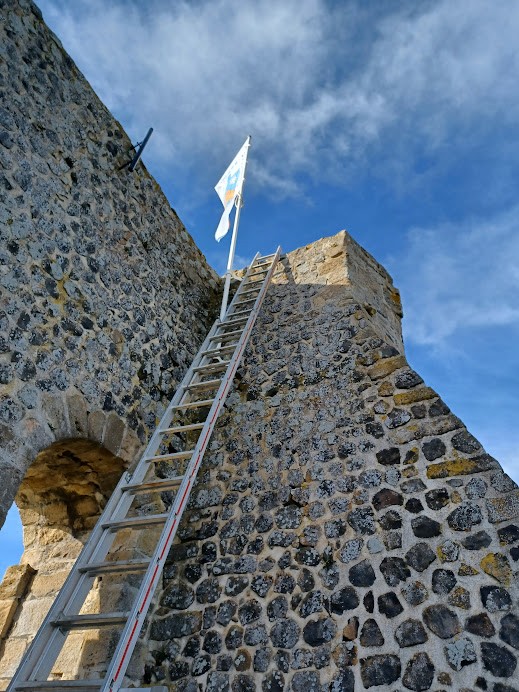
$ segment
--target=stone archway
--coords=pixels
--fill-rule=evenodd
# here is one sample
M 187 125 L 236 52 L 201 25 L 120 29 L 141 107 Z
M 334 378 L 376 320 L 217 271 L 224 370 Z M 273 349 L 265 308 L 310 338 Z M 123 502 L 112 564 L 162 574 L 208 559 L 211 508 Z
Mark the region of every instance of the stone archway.
M 52 444 L 38 454 L 25 475 L 15 499 L 22 521 L 24 537 L 24 552 L 19 564 L 8 569 L 0 588 L 0 687 L 10 679 L 23 653 L 37 630 L 65 579 L 117 482 L 127 465 L 125 461 L 98 443 L 85 439 L 66 439 Z M 90 635 L 85 635 L 81 647 L 85 646 Z M 80 659 L 76 650 L 76 664 Z

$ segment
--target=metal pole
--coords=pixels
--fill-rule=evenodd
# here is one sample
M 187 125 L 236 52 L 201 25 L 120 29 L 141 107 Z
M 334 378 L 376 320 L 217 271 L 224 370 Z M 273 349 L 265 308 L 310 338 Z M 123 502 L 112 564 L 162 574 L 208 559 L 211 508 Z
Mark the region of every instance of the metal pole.
M 231 279 L 237 238 L 237 234 L 240 212 L 242 205 L 241 192 L 236 198 L 236 210 L 229 254 L 225 279 L 224 289 L 220 314 L 220 321 L 223 321 L 226 313 Z
M 242 196 L 242 192 L 245 181 L 245 176 L 248 153 L 248 149 L 247 150 L 247 154 L 244 167 L 244 174 L 241 189 L 236 198 L 236 210 L 233 229 L 226 274 L 221 308 L 220 313 L 220 321 L 224 320 L 227 309 L 228 298 L 235 251 L 237 238 L 237 233 L 241 208 L 243 205 Z M 248 138 L 248 147 L 250 147 L 251 137 L 250 135 Z
M 149 128 L 149 129 L 143 141 L 138 145 L 139 147 L 136 152 L 128 168 L 131 173 L 135 168 L 142 155 L 142 154 L 147 143 L 153 132 L 153 128 Z

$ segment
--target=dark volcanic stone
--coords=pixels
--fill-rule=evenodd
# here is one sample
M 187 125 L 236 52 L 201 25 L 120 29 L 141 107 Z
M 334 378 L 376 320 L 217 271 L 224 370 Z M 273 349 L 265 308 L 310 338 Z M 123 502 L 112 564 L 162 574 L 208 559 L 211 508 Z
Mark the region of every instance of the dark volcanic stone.
M 376 456 L 379 463 L 383 465 L 387 465 L 400 464 L 401 459 L 400 454 L 399 448 L 393 447 L 386 449 L 382 450 L 376 453 Z
M 433 571 L 432 580 L 432 589 L 434 593 L 441 595 L 446 595 L 453 589 L 457 582 L 457 581 L 453 571 L 445 569 L 437 569 Z
M 346 669 L 336 674 L 331 683 L 329 688 L 329 692 L 355 692 L 355 688 L 354 675 L 350 669 Z
M 322 618 L 315 620 L 311 620 L 304 626 L 303 633 L 303 637 L 306 643 L 313 647 L 319 646 L 332 640 L 337 630 L 337 624 L 330 618 Z
M 446 448 L 444 442 L 439 438 L 433 438 L 431 441 L 425 442 L 422 446 L 422 451 L 425 457 L 428 461 L 432 461 L 442 456 L 446 452 Z
M 310 566 L 315 566 L 319 563 L 321 558 L 319 552 L 312 547 L 304 547 L 299 549 L 298 549 L 295 555 L 295 559 L 297 563 Z
M 196 598 L 198 602 L 203 604 L 216 602 L 220 596 L 220 592 L 221 590 L 217 579 L 209 578 L 200 583 L 196 590 Z
M 374 592 L 370 591 L 365 594 L 365 595 L 363 599 L 363 604 L 365 608 L 368 613 L 373 613 L 374 611 L 374 598 L 373 593 Z
M 372 566 L 368 560 L 364 560 L 349 569 L 349 579 L 352 585 L 359 587 L 367 587 L 372 585 L 375 580 L 375 573 Z
M 298 574 L 297 583 L 301 590 L 301 591 L 306 592 L 311 591 L 315 586 L 315 580 L 311 572 L 307 569 L 303 567 Z
M 218 610 L 216 621 L 220 624 L 226 626 L 231 620 L 235 613 L 237 609 L 237 605 L 233 600 L 229 600 L 221 603 Z
M 265 576 L 261 575 L 257 575 L 253 577 L 251 584 L 251 588 L 257 595 L 261 597 L 265 597 L 269 590 L 272 584 L 273 580 L 269 575 Z
M 519 691 L 516 687 L 512 687 L 508 685 L 506 685 L 502 683 L 495 683 L 493 687 L 493 688 L 492 692 L 519 692 Z
M 395 631 L 395 638 L 401 648 L 403 648 L 417 645 L 425 642 L 428 638 L 427 634 L 420 620 L 412 619 L 408 619 L 400 624 Z
M 508 614 L 502 618 L 501 625 L 499 633 L 499 637 L 508 644 L 516 649 L 519 649 L 519 617 L 513 614 Z
M 176 661 L 171 664 L 169 668 L 170 676 L 172 680 L 178 680 L 185 676 L 189 675 L 190 667 L 188 662 L 184 662 Z
M 242 625 L 248 624 L 256 620 L 260 617 L 262 611 L 261 604 L 255 600 L 251 600 L 239 607 L 238 614 L 239 618 Z
M 423 572 L 436 558 L 435 554 L 432 550 L 429 545 L 424 542 L 421 542 L 416 544 L 406 553 L 405 558 L 408 564 L 414 569 L 419 572 Z
M 277 576 L 274 586 L 274 591 L 278 593 L 292 593 L 295 588 L 296 584 L 294 577 L 290 574 L 282 573 Z
M 242 645 L 243 635 L 243 628 L 237 625 L 232 625 L 226 635 L 225 640 L 225 644 L 228 650 L 232 650 L 237 648 Z
M 402 521 L 399 513 L 394 510 L 390 510 L 381 517 L 378 521 L 381 527 L 385 530 L 392 530 L 401 528 L 402 524 Z
M 322 591 L 312 591 L 307 594 L 304 598 L 301 604 L 299 611 L 301 617 L 305 618 L 312 614 L 323 611 L 323 605 L 324 597 Z
M 498 530 L 499 539 L 502 545 L 511 544 L 519 540 L 519 527 L 515 525 L 509 525 Z
M 210 654 L 217 654 L 221 650 L 222 644 L 222 639 L 219 633 L 215 630 L 211 630 L 206 633 L 202 647 L 204 651 Z
M 362 682 L 365 688 L 382 685 L 387 686 L 399 679 L 401 672 L 401 665 L 399 657 L 395 655 L 386 655 L 382 654 L 368 657 L 360 660 Z
M 427 504 L 430 509 L 435 510 L 440 510 L 449 503 L 449 494 L 447 488 L 442 488 L 438 489 L 434 489 L 429 491 L 425 494 L 425 499 Z
M 302 516 L 302 510 L 298 507 L 294 505 L 289 505 L 279 509 L 276 513 L 275 516 L 276 525 L 280 528 L 285 529 L 292 529 L 296 528 L 301 524 Z
M 257 649 L 254 658 L 253 667 L 256 672 L 266 672 L 269 666 L 271 658 L 271 650 L 265 647 L 260 647 L 262 648 Z
M 420 513 L 424 509 L 421 501 L 417 498 L 411 498 L 406 502 L 405 507 L 406 510 L 411 513 L 416 514 Z
M 256 646 L 261 644 L 265 644 L 268 642 L 268 638 L 265 626 L 261 624 L 259 625 L 257 624 L 246 627 L 244 635 L 244 643 L 249 646 Z
M 204 674 L 211 669 L 211 657 L 208 655 L 201 655 L 196 658 L 193 662 L 191 673 L 196 677 Z
M 454 435 L 451 441 L 453 447 L 459 451 L 469 454 L 476 452 L 481 446 L 479 443 L 468 431 L 464 430 Z
M 359 605 L 359 598 L 354 588 L 349 586 L 347 586 L 333 593 L 331 599 L 331 609 L 333 613 L 340 614 L 348 610 L 351 610 L 355 608 Z
M 371 618 L 366 620 L 361 630 L 360 639 L 360 644 L 367 647 L 382 646 L 384 643 L 384 638 L 380 629 L 377 623 L 374 619 Z
M 410 605 L 414 606 L 418 605 L 423 602 L 428 598 L 428 592 L 425 586 L 420 581 L 416 581 L 410 583 L 402 589 L 402 593 L 407 601 Z
M 295 692 L 320 692 L 321 690 L 319 674 L 314 671 L 297 671 L 292 678 L 291 689 Z
M 407 664 L 402 681 L 405 687 L 411 690 L 421 692 L 430 688 L 434 677 L 434 666 L 426 652 L 421 652 L 414 655 Z
M 402 482 L 400 486 L 403 492 L 407 494 L 416 493 L 422 492 L 426 486 L 420 478 L 412 478 L 408 480 L 403 482 Z
M 423 619 L 426 625 L 434 634 L 443 639 L 447 639 L 452 637 L 459 633 L 462 629 L 457 616 L 455 613 L 443 605 L 439 604 L 426 607 L 423 612 Z
M 480 613 L 468 618 L 465 624 L 465 629 L 469 632 L 476 635 L 487 638 L 494 636 L 496 629 L 486 613 Z
M 406 581 L 411 576 L 411 572 L 403 559 L 396 557 L 389 557 L 383 559 L 380 565 L 380 570 L 386 582 L 390 586 L 395 586 L 402 582 Z
M 230 576 L 225 588 L 225 594 L 231 596 L 235 596 L 242 592 L 249 584 L 249 580 L 247 577 L 239 576 Z
M 444 650 L 445 656 L 450 667 L 458 671 L 476 661 L 477 657 L 474 646 L 471 640 L 467 639 L 457 639 L 445 645 Z
M 270 632 L 271 641 L 273 646 L 277 648 L 291 649 L 297 644 L 300 634 L 300 628 L 293 620 L 285 619 L 273 626 Z
M 229 692 L 229 678 L 227 674 L 223 672 L 217 672 L 213 671 L 208 674 L 206 689 L 206 692 Z
M 440 523 L 426 516 L 421 516 L 413 519 L 411 522 L 412 529 L 415 536 L 419 538 L 431 538 L 440 535 L 441 531 L 441 527 Z
M 227 654 L 223 654 L 219 656 L 218 655 L 216 665 L 216 669 L 220 671 L 229 671 L 233 665 L 233 661 L 232 656 Z
M 162 620 L 154 620 L 152 623 L 150 637 L 155 640 L 162 641 L 191 635 L 200 630 L 202 626 L 202 614 L 198 612 L 192 613 L 179 613 L 167 617 Z
M 515 671 L 517 663 L 516 657 L 506 648 L 490 642 L 482 642 L 481 647 L 482 657 L 484 668 L 497 677 L 510 677 Z
M 378 605 L 379 611 L 387 617 L 392 618 L 396 616 L 404 610 L 398 598 L 394 592 L 389 592 L 378 597 Z
M 476 533 L 471 534 L 462 540 L 462 543 L 465 548 L 469 550 L 478 550 L 487 547 L 491 544 L 492 540 L 488 533 L 484 531 L 480 531 Z
M 232 692 L 256 692 L 256 686 L 254 680 L 248 675 L 242 674 L 235 677 L 233 681 L 231 686 Z
M 285 688 L 285 680 L 283 674 L 279 671 L 274 671 L 263 678 L 262 683 L 262 692 L 283 692 Z
M 466 531 L 470 530 L 472 526 L 479 524 L 482 520 L 482 515 L 481 510 L 478 505 L 466 502 L 461 504 L 452 512 L 447 516 L 447 521 L 451 529 L 458 531 Z
M 278 596 L 273 599 L 267 606 L 267 613 L 268 617 L 271 621 L 284 618 L 286 616 L 288 609 L 288 604 L 285 596 Z
M 186 585 L 181 583 L 177 584 L 174 584 L 168 587 L 162 599 L 162 604 L 168 608 L 182 610 L 187 608 L 194 602 L 194 596 L 193 589 Z
M 394 408 L 387 416 L 385 424 L 389 429 L 393 429 L 405 425 L 411 418 L 410 413 L 404 409 Z
M 480 592 L 482 603 L 487 610 L 492 613 L 499 611 L 506 611 L 510 609 L 512 602 L 510 595 L 507 590 L 502 587 L 492 586 L 480 587 Z
M 371 534 L 375 533 L 375 527 L 373 510 L 369 507 L 359 507 L 349 513 L 347 517 L 347 520 L 351 527 L 357 532 L 361 534 Z
M 412 388 L 419 384 L 423 383 L 423 379 L 413 370 L 408 370 L 403 372 L 398 373 L 395 378 L 395 386 L 400 389 L 407 389 Z
M 403 499 L 402 495 L 388 488 L 384 488 L 375 494 L 373 498 L 372 503 L 374 507 L 377 511 L 386 507 L 393 505 L 403 505 Z

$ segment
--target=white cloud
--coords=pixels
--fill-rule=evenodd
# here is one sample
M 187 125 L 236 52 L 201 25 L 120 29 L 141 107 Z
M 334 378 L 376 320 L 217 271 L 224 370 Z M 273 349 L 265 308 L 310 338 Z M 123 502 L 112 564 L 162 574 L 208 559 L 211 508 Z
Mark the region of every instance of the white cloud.
M 461 224 L 448 223 L 432 228 L 415 228 L 409 232 L 407 245 L 398 258 L 392 258 L 388 263 L 401 290 L 405 312 L 404 325 L 408 340 L 421 344 L 442 345 L 457 332 L 468 329 L 502 327 L 519 327 L 519 307 L 517 297 L 519 293 L 519 206 L 492 218 L 468 220 Z
M 158 0 L 144 4 L 127 1 L 78 0 L 72 4 L 58 0 L 40 0 L 44 14 L 101 97 L 137 139 L 152 125 L 156 128 L 148 151 L 158 165 L 167 165 L 175 174 L 190 168 L 197 176 L 215 180 L 246 134 L 253 134 L 255 184 L 273 190 L 279 195 L 301 194 L 301 176 L 312 176 L 327 181 L 364 173 L 368 166 L 392 165 L 412 156 L 414 146 L 449 156 L 445 144 L 469 145 L 473 129 L 489 131 L 518 119 L 519 103 L 516 80 L 519 64 L 516 38 L 519 32 L 519 4 L 514 0 L 439 1 L 404 10 L 404 3 L 395 3 L 390 14 L 384 2 L 379 9 L 367 10 L 361 1 L 342 4 L 333 12 L 326 0 L 261 0 L 237 3 L 226 0 L 168 3 Z

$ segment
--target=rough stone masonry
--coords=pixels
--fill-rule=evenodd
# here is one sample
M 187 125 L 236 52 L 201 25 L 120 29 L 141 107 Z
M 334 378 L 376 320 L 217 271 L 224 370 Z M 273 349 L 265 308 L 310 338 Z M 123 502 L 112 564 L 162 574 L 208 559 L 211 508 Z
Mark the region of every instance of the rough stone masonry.
M 217 431 L 164 578 L 164 589 L 146 635 L 145 682 L 163 681 L 173 690 L 349 691 L 354 690 L 484 690 L 510 692 L 518 689 L 519 625 L 517 567 L 519 556 L 519 490 L 440 398 L 405 361 L 400 333 L 400 301 L 388 274 L 344 232 L 289 254 L 269 292 Z
M 402 690 L 518 692 L 519 610 L 519 490 L 452 412 L 406 363 L 401 337 L 399 296 L 385 270 L 344 231 L 289 254 L 279 267 L 207 455 L 130 674 L 137 685 L 165 684 L 170 690 L 335 692 L 355 690 Z M 26 529 L 26 550 L 20 566 L 11 568 L 0 588 L 0 676 L 5 684 L 116 479 L 137 452 L 202 339 L 217 301 L 218 281 L 144 168 L 134 177 L 119 170 L 131 146 L 124 133 L 102 105 L 28 0 L 0 0 L 0 337 L 1 503 L 4 513 L 16 497 Z M 106 654 L 95 638 L 77 645 L 74 663 L 94 668 Z

